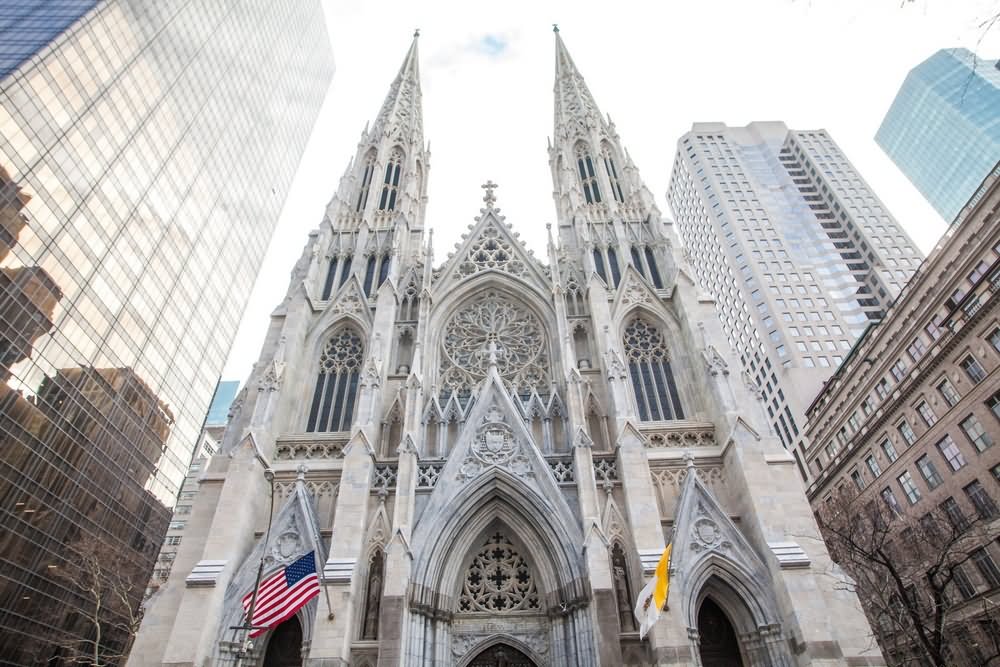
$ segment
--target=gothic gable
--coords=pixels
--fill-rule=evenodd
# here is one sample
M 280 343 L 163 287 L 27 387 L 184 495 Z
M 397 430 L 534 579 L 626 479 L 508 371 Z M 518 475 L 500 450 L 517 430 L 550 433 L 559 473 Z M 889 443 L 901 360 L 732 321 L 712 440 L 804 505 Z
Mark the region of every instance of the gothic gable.
M 623 272 L 613 304 L 612 311 L 616 319 L 622 318 L 632 309 L 637 306 L 643 306 L 655 312 L 664 313 L 660 298 L 647 281 L 632 265 L 628 264 Z
M 451 543 L 480 522 L 502 518 L 506 524 L 517 531 L 526 522 L 542 524 L 537 530 L 545 532 L 545 540 L 551 547 L 558 543 L 561 550 L 570 550 L 577 565 L 582 541 L 579 525 L 538 446 L 525 426 L 519 410 L 507 392 L 494 365 L 471 410 L 454 448 L 415 527 L 413 545 L 417 560 L 433 570 L 442 565 L 430 562 L 445 557 L 439 550 L 452 548 Z M 475 498 L 484 493 L 488 495 L 474 502 Z M 550 575 L 559 578 L 567 572 Z
M 695 473 L 694 461 L 689 459 L 687 473 L 677 506 L 670 568 L 672 585 L 669 604 L 678 606 L 689 627 L 697 627 L 697 615 L 703 590 L 710 579 L 721 581 L 725 589 L 735 597 L 731 604 L 739 602 L 751 613 L 757 626 L 775 623 L 780 616 L 774 596 L 774 589 L 770 572 L 762 558 L 721 507 L 713 495 Z
M 320 315 L 314 319 L 310 327 L 310 334 L 323 331 L 337 321 L 346 317 L 354 320 L 363 327 L 365 331 L 369 331 L 372 325 L 372 317 L 367 298 L 356 275 L 351 275 L 348 280 L 335 291 Z
M 451 290 L 454 285 L 480 273 L 493 272 L 513 277 L 534 287 L 544 294 L 548 293 L 549 279 L 545 267 L 534 257 L 496 209 L 488 207 L 469 229 L 441 269 L 435 287 L 436 292 Z
M 218 627 L 217 659 L 226 661 L 221 652 L 231 647 L 228 643 L 234 634 L 231 628 L 242 623 L 244 613 L 242 602 L 243 597 L 253 589 L 262 557 L 264 564 L 262 580 L 313 551 L 319 551 L 315 556 L 317 563 L 322 563 L 327 559 L 321 538 L 313 501 L 306 486 L 304 467 L 300 467 L 299 476 L 292 491 L 272 521 L 269 540 L 260 539 L 252 551 L 244 560 L 230 582 L 225 593 L 221 621 Z M 313 623 L 319 602 L 313 600 L 300 610 L 304 639 L 308 640 L 312 633 Z

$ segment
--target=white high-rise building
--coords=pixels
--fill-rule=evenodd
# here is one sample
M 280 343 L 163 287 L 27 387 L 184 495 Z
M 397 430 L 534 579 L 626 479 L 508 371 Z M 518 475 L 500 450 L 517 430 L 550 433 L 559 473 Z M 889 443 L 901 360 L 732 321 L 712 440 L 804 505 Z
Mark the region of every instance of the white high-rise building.
M 483 206 L 453 254 L 435 263 L 426 235 L 425 210 L 429 157 L 423 141 L 416 40 L 376 121 L 365 134 L 319 229 L 311 233 L 282 304 L 274 311 L 258 364 L 234 403 L 220 453 L 207 462 L 170 575 L 145 618 L 130 665 L 396 666 L 401 667 L 838 666 L 883 664 L 854 594 L 835 587 L 829 559 L 790 457 L 768 428 L 761 405 L 737 372 L 712 300 L 703 295 L 677 249 L 677 238 L 557 35 L 554 130 L 549 152 L 557 219 L 544 261 L 528 252 L 498 208 L 493 184 L 487 181 Z M 253 588 L 262 561 L 264 578 L 314 552 L 325 590 L 288 620 L 246 645 L 241 601 Z M 672 543 L 670 605 L 646 639 L 640 639 L 632 607 L 669 539 Z
M 795 456 L 803 476 L 807 478 L 803 421 L 807 406 L 871 320 L 878 320 L 920 263 L 923 256 L 825 130 L 793 131 L 780 122 L 754 122 L 745 127 L 729 127 L 721 123 L 697 123 L 679 140 L 668 195 L 689 260 L 701 285 L 717 299 L 723 328 L 748 377 L 761 390 L 772 429 Z

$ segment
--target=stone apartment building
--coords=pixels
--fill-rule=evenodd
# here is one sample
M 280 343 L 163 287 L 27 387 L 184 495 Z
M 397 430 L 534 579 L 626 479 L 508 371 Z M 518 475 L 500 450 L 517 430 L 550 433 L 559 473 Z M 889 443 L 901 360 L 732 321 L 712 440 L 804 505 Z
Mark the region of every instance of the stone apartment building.
M 996 614 L 986 613 L 1000 602 L 1000 524 L 997 504 L 1000 492 L 1000 396 L 1000 168 L 998 164 L 910 282 L 881 323 L 872 325 L 808 409 L 808 464 L 814 480 L 808 489 L 809 500 L 818 514 L 844 499 L 837 492 L 857 494 L 850 506 L 856 511 L 886 508 L 899 519 L 900 531 L 939 516 L 957 535 L 976 528 L 976 543 L 962 545 L 962 553 L 970 556 L 956 569 L 946 623 L 962 623 L 961 644 L 949 657 L 949 664 L 981 665 L 994 649 L 997 635 Z M 886 659 L 894 663 L 903 658 L 886 649 Z M 869 619 L 875 628 L 880 627 L 868 604 Z M 885 650 L 892 637 L 879 636 Z

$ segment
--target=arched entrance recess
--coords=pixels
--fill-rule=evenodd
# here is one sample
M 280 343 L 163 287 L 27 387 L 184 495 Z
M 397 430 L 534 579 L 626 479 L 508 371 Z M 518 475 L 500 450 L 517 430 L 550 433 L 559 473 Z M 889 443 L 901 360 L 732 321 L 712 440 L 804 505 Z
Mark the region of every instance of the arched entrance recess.
M 703 667 L 743 667 L 739 645 L 734 628 L 723 610 L 710 598 L 706 598 L 702 603 L 698 616 L 699 650 Z
M 303 640 L 302 627 L 296 615 L 275 628 L 268 642 L 263 662 L 261 667 L 302 667 Z
M 522 652 L 505 643 L 497 643 L 483 650 L 468 663 L 468 667 L 536 667 L 536 663 Z

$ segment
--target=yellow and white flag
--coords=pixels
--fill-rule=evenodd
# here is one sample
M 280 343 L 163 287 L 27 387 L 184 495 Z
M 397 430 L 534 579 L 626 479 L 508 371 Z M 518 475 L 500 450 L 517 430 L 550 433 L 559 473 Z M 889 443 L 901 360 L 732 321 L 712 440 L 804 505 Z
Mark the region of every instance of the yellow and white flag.
M 658 563 L 653 576 L 640 592 L 634 611 L 635 617 L 640 626 L 640 639 L 644 638 L 655 624 L 667 599 L 669 584 L 669 564 L 672 545 L 668 543 Z

